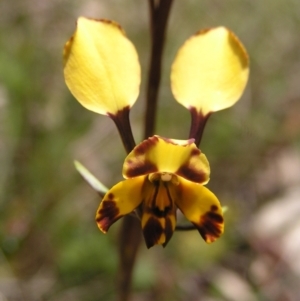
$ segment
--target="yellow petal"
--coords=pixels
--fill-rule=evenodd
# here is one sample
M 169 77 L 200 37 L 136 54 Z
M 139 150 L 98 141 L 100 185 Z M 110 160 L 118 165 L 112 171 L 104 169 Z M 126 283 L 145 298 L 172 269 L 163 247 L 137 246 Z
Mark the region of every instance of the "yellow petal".
M 244 47 L 235 35 L 230 31 L 223 27 L 217 27 L 212 29 L 201 31 L 187 40 L 179 50 L 172 66 L 171 75 L 171 83 L 172 91 L 176 100 L 185 107 L 189 109 L 194 108 L 205 115 L 209 113 L 224 109 L 233 105 L 241 96 L 247 83 L 249 71 L 249 62 L 247 53 Z
M 193 142 L 193 139 L 189 140 L 174 140 L 156 136 L 152 136 L 135 147 L 131 153 L 126 158 L 123 167 L 123 176 L 126 178 L 130 178 L 157 172 L 172 173 L 185 178 L 191 181 L 204 184 L 209 181 L 210 167 L 205 155 L 199 150 Z
M 78 101 L 86 108 L 100 114 L 115 114 L 120 110 L 126 107 L 131 107 L 138 97 L 140 81 L 140 67 L 137 53 L 132 43 L 127 39 L 123 30 L 117 23 L 111 21 L 87 19 L 81 16 L 77 22 L 77 28 L 71 39 L 66 43 L 64 51 L 64 74 L 66 83 L 71 92 Z
M 133 211 L 142 201 L 142 188 L 145 178 L 144 176 L 126 180 L 120 182 L 114 186 L 107 192 L 102 201 L 97 211 L 96 218 L 97 224 L 99 228 L 102 232 L 106 233 L 111 225 L 120 218 L 125 215 Z
M 177 200 L 176 198 L 176 204 L 188 220 L 192 222 L 198 230 L 201 235 L 206 242 L 210 243 L 214 241 L 223 233 L 224 229 L 224 223 L 223 218 L 222 209 L 219 202 L 217 198 L 210 190 L 203 186 L 199 184 L 194 183 L 181 179 L 179 189 L 179 195 Z

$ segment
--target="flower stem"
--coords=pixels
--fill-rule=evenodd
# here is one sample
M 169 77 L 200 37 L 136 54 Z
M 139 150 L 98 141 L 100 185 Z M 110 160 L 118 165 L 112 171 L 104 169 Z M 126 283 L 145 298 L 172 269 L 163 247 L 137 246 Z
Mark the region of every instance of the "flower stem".
M 171 6 L 173 0 L 148 0 L 149 4 L 150 12 L 151 38 L 151 55 L 150 59 L 148 80 L 147 87 L 147 92 L 144 137 L 147 138 L 154 134 L 159 86 L 160 85 L 162 56 L 167 22 Z M 129 215 L 123 217 L 123 222 L 120 233 L 119 242 L 119 259 L 120 257 L 118 280 L 118 295 L 120 301 L 128 301 L 130 298 L 130 294 L 133 270 L 137 253 L 141 239 L 141 228 L 139 220 Z M 124 109 L 114 116 L 110 116 L 114 121 L 118 129 L 125 148 L 128 154 L 134 148 L 135 144 L 131 129 L 129 122 L 129 110 Z
M 114 114 L 109 114 L 109 116 L 114 122 L 118 130 L 124 146 L 127 153 L 130 153 L 135 146 L 136 145 L 134 139 L 130 123 L 129 116 L 130 108 L 128 107 L 122 108 L 124 109 L 118 111 L 117 114 L 113 115 Z
M 130 300 L 130 294 L 132 279 L 133 270 L 139 246 L 142 238 L 141 231 L 140 220 L 133 216 L 128 215 L 123 218 L 122 226 L 119 235 L 119 270 L 117 282 L 118 283 L 119 301 L 126 301 Z
M 148 80 L 147 84 L 146 105 L 145 125 L 144 134 L 144 138 L 146 139 L 154 134 L 155 130 L 156 116 L 159 88 L 161 77 L 162 55 L 164 46 L 167 23 L 169 15 L 173 0 L 162 0 L 158 1 L 152 0 L 148 0 L 150 13 L 151 41 L 151 54 L 149 66 Z
M 203 134 L 204 129 L 207 121 L 211 114 L 204 115 L 201 111 L 199 113 L 195 108 L 191 108 L 190 110 L 191 116 L 191 124 L 189 138 L 194 138 L 195 140 L 195 144 L 199 147 Z
M 117 283 L 118 297 L 120 301 L 128 301 L 130 297 L 130 290 L 132 281 L 132 277 L 133 269 L 139 245 L 140 245 L 141 237 L 140 221 L 136 218 L 130 215 L 126 215 L 123 219 L 122 225 L 120 230 L 119 239 L 119 263 Z M 127 153 L 130 153 L 136 145 L 134 139 L 130 123 L 129 117 L 130 107 L 126 107 L 119 111 L 114 115 L 108 115 L 115 123 L 118 130 L 124 146 Z

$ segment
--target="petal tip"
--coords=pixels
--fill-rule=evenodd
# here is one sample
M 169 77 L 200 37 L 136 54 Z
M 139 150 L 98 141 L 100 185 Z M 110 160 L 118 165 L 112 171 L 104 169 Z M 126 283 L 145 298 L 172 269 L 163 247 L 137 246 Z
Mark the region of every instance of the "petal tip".
M 214 205 L 212 205 L 210 211 L 203 215 L 200 219 L 200 223 L 195 225 L 197 228 L 200 234 L 205 241 L 207 243 L 211 243 L 218 239 L 223 233 L 224 231 L 224 221 L 223 217 L 220 213 L 216 212 L 218 211 L 218 207 Z
M 119 209 L 116 204 L 117 203 L 113 200 L 109 199 L 107 200 L 103 200 L 101 203 L 96 215 L 96 221 L 99 229 L 104 233 L 106 233 L 112 224 L 118 220 L 121 216 L 119 213 Z M 114 197 L 109 192 L 108 197 L 110 198 Z
M 150 216 L 143 227 L 143 233 L 146 245 L 148 249 L 158 244 L 163 246 L 164 247 L 167 245 L 173 234 L 175 228 L 170 218 L 170 217 L 165 218 L 163 223 L 162 219 L 157 218 L 154 216 Z

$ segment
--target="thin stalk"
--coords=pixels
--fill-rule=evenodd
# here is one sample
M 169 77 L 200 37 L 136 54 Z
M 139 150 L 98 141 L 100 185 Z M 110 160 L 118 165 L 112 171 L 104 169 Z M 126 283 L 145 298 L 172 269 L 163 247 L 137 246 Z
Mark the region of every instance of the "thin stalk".
M 161 81 L 162 58 L 164 46 L 167 24 L 169 15 L 173 0 L 162 0 L 158 1 L 152 0 L 148 0 L 150 13 L 151 42 L 151 53 L 149 65 L 149 69 L 147 85 L 146 98 L 146 108 L 145 121 L 144 138 L 146 139 L 154 134 L 155 130 L 156 116 L 160 81 Z
M 162 56 L 165 37 L 165 33 L 171 5 L 173 0 L 162 0 L 158 1 L 152 0 L 148 0 L 149 4 L 150 14 L 151 40 L 151 53 L 148 79 L 146 95 L 147 95 L 145 121 L 144 137 L 147 138 L 153 135 L 155 126 L 158 96 L 161 74 Z M 130 295 L 132 280 L 132 276 L 138 250 L 141 240 L 141 228 L 139 220 L 127 214 L 123 219 L 119 239 L 119 256 L 120 260 L 118 278 L 118 295 L 120 301 L 126 301 L 130 300 Z M 127 132 L 128 126 L 127 121 L 122 121 L 123 117 L 127 120 L 126 112 L 122 112 L 122 118 L 119 116 L 111 116 L 116 124 L 122 138 L 123 143 L 128 154 L 133 149 L 135 145 L 130 126 L 130 133 Z M 126 131 L 123 127 L 125 123 Z
M 136 145 L 134 139 L 130 123 L 129 117 L 130 107 L 126 107 L 121 110 L 116 113 L 118 114 L 112 115 L 114 114 L 109 114 L 109 116 L 114 122 L 118 130 L 123 143 L 125 149 L 127 153 L 130 153 L 135 146 Z
M 211 114 L 204 115 L 201 111 L 199 113 L 195 108 L 191 108 L 190 110 L 191 116 L 191 124 L 189 138 L 193 138 L 195 139 L 195 143 L 199 148 L 200 143 L 202 139 L 204 129 L 207 121 Z

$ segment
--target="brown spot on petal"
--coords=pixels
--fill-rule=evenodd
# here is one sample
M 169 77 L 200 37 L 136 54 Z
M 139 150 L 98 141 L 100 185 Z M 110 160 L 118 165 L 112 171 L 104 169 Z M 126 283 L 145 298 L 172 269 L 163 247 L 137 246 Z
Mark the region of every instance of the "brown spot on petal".
M 171 220 L 170 218 L 166 218 L 165 231 L 166 240 L 164 244 L 163 243 L 163 247 L 165 247 L 171 238 L 173 234 L 174 231 Z
M 211 208 L 212 211 L 207 212 L 207 213 L 200 218 L 200 223 L 195 225 L 197 228 L 200 234 L 203 238 L 205 241 L 209 243 L 215 241 L 222 234 L 223 230 L 223 217 L 219 214 L 215 212 L 217 208 L 215 208 L 214 204 Z
M 190 181 L 198 183 L 203 183 L 207 181 L 208 177 L 207 173 L 203 172 L 198 171 L 200 170 L 195 170 L 188 165 L 182 165 L 175 173 L 175 174 L 184 178 Z
M 201 150 L 197 148 L 193 148 L 191 152 L 191 156 L 197 156 L 197 157 L 201 154 Z
M 117 206 L 116 205 L 115 201 L 113 201 L 113 195 L 111 192 L 108 196 L 110 200 L 105 200 L 103 201 L 99 210 L 97 213 L 96 219 L 98 226 L 104 233 L 108 231 L 109 227 L 117 220 L 122 216 L 119 216 L 119 210 Z
M 137 161 L 132 162 L 129 160 L 128 159 L 127 163 L 130 167 L 127 169 L 126 173 L 126 177 L 130 178 L 151 173 L 157 172 L 158 170 L 156 165 L 149 161 L 140 162 L 140 163 Z
M 64 47 L 63 53 L 63 57 L 64 65 L 66 65 L 70 54 L 70 50 L 72 46 L 74 40 L 74 36 L 72 36 L 66 43 Z
M 218 209 L 219 208 L 215 205 L 212 205 L 211 207 L 211 211 L 217 211 Z
M 113 193 L 109 193 L 107 196 L 109 200 L 113 200 L 114 198 L 114 194 Z
M 149 212 L 156 216 L 156 217 L 161 218 L 165 217 L 170 213 L 172 208 L 170 207 L 172 206 L 167 206 L 163 209 L 165 210 L 161 210 L 161 209 L 157 207 L 152 207 L 148 209 L 150 210 L 146 210 Z
M 156 218 L 152 217 L 150 217 L 145 226 L 143 229 L 143 232 L 146 245 L 148 249 L 150 248 L 158 242 L 160 238 L 164 231 L 161 224 L 160 223 Z
M 159 141 L 158 137 L 154 136 L 152 137 L 151 137 L 146 140 L 145 140 L 141 143 L 135 147 L 134 151 L 135 155 L 142 155 L 149 151 L 149 149 L 153 148 Z
M 110 24 L 117 27 L 124 35 L 126 35 L 124 30 L 117 22 L 107 19 L 95 19 L 96 21 L 100 21 L 107 24 Z

